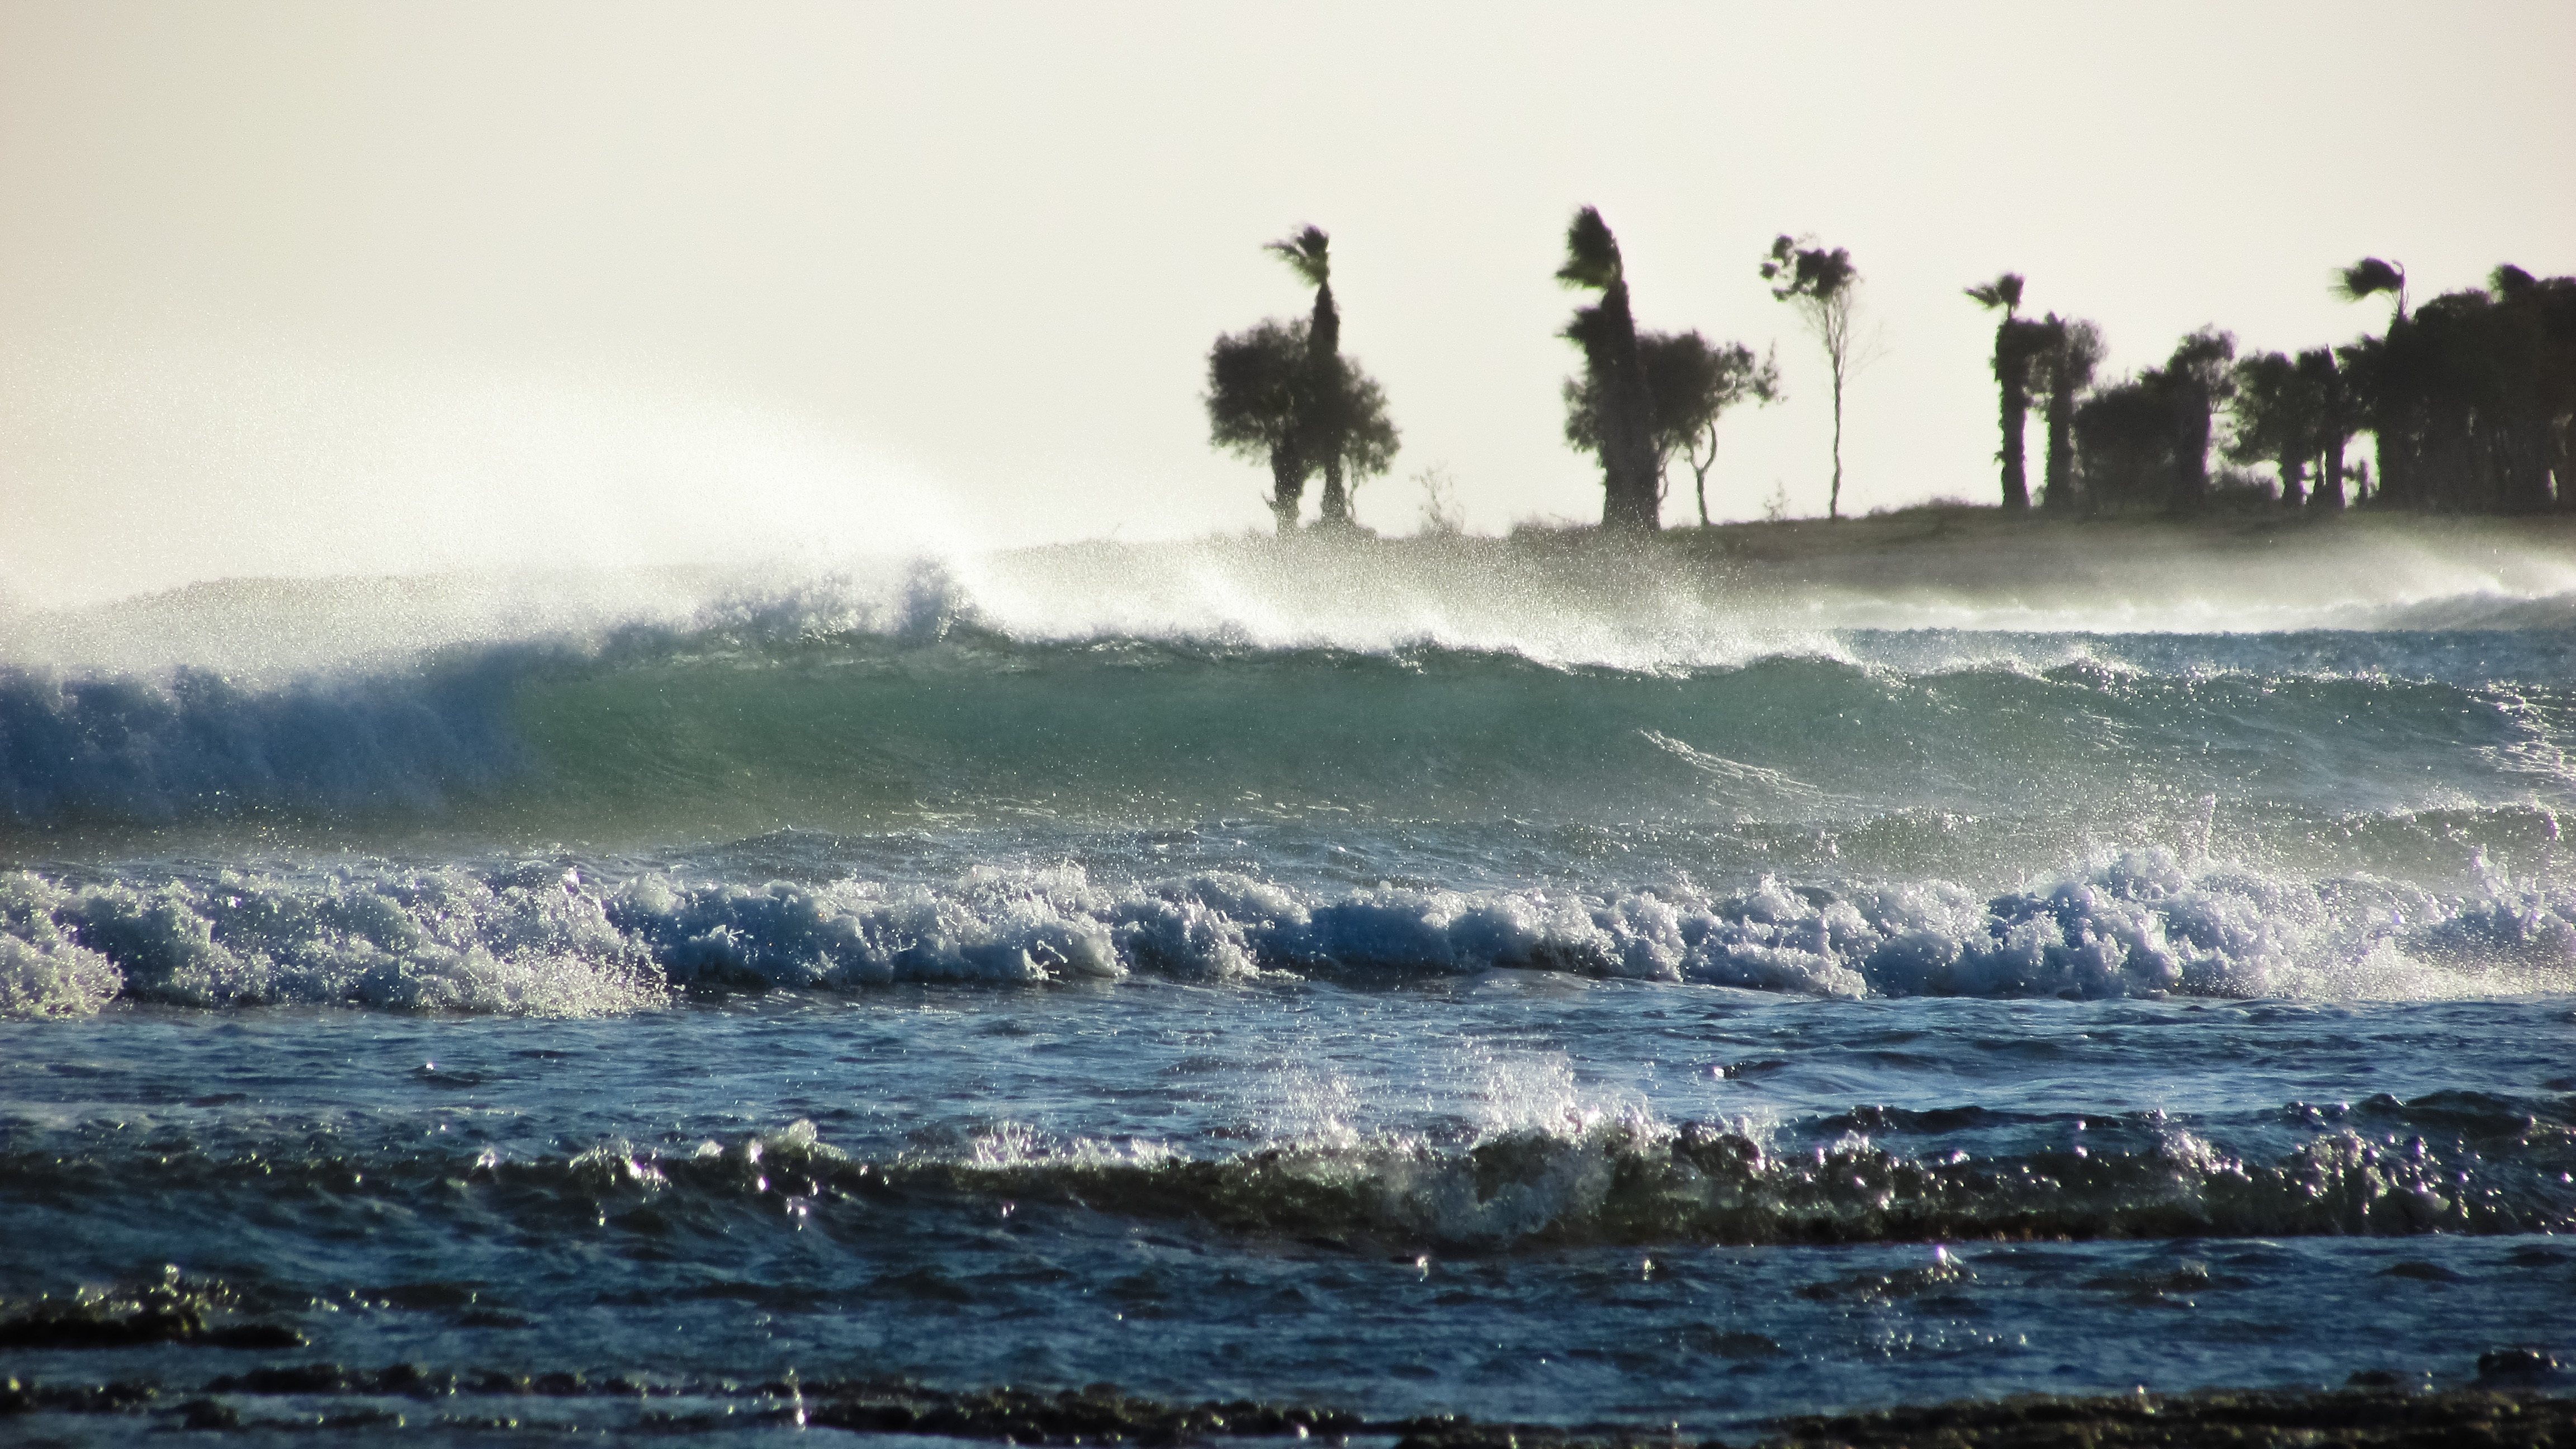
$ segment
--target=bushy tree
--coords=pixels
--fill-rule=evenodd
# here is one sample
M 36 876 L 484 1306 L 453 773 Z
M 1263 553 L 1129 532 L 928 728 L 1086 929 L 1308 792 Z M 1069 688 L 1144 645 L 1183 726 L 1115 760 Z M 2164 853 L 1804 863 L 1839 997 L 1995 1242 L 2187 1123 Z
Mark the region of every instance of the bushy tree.
M 1399 434 L 1387 415 L 1383 388 L 1338 349 L 1340 318 L 1330 285 L 1329 236 L 1312 225 L 1267 246 L 1316 289 L 1310 318 L 1292 323 L 1267 320 L 1247 332 L 1219 337 L 1209 356 L 1206 404 L 1214 444 L 1268 462 L 1274 478 L 1268 503 L 1282 535 L 1294 530 L 1307 478 L 1320 471 L 1325 478 L 1320 521 L 1330 527 L 1352 526 L 1351 493 L 1359 480 L 1386 472 L 1399 445 Z
M 1319 471 L 1355 482 L 1387 472 L 1399 448 L 1400 435 L 1387 413 L 1382 387 L 1348 358 L 1335 357 L 1320 381 L 1311 363 L 1310 322 L 1269 319 L 1243 333 L 1220 336 L 1209 354 L 1205 403 L 1214 445 L 1270 465 L 1274 487 L 1267 501 L 1281 535 L 1294 531 L 1306 481 Z M 1347 492 L 1338 513 L 1326 516 L 1337 527 L 1351 524 Z M 1313 451 L 1329 441 L 1330 455 Z M 1330 424 L 1318 424 L 1318 415 L 1330 415 Z
M 2151 368 L 2149 375 L 2124 379 L 2092 390 L 2074 411 L 2073 424 L 2087 507 L 2096 512 L 2127 511 L 2145 507 L 2172 494 L 2173 440 L 2169 402 Z
M 2325 400 L 2318 394 L 2315 377 L 2290 356 L 2276 351 L 2250 355 L 2237 361 L 2232 370 L 2233 395 L 2230 409 L 2234 427 L 2226 455 L 2236 463 L 2271 462 L 2277 469 L 2282 503 L 2296 509 L 2306 502 L 2306 475 L 2309 462 L 2320 452 Z
M 2393 320 L 2385 339 L 2369 339 L 2343 351 L 2367 424 L 2377 436 L 2382 504 L 2435 510 L 2528 512 L 2569 503 L 2569 431 L 2576 426 L 2576 278 L 2541 279 L 2510 265 L 2494 269 L 2487 288 L 2449 292 Z
M 1846 381 L 1859 360 L 1855 330 L 1860 277 L 1845 248 L 1801 247 L 1797 238 L 1779 235 L 1759 269 L 1763 279 L 1771 283 L 1775 299 L 1791 304 L 1826 354 L 1831 380 L 1833 408 L 1832 477 L 1829 495 L 1829 518 L 1838 518 L 1843 469 L 1840 453 Z
M 1704 483 L 1717 455 L 1717 423 L 1726 410 L 1748 399 L 1767 404 L 1782 396 L 1775 362 L 1769 357 L 1758 358 L 1742 343 L 1711 344 L 1698 331 L 1642 334 L 1638 346 L 1648 395 L 1649 427 L 1658 509 L 1665 495 L 1672 461 L 1681 457 L 1693 470 L 1700 523 L 1709 524 Z M 1572 447 L 1598 452 L 1603 440 L 1604 402 L 1596 375 L 1588 370 L 1582 378 L 1566 380 L 1563 389 L 1566 411 L 1565 436 Z
M 2161 508 L 2173 512 L 2192 512 L 2204 506 L 2208 496 L 2208 458 L 2215 407 L 2233 394 L 2227 366 L 2235 350 L 2232 336 L 2207 327 L 2184 338 L 2165 364 L 2093 392 L 2077 407 L 2073 423 L 2088 505 L 2099 511 Z
M 1615 238 L 1595 207 L 1579 210 L 1566 233 L 1567 260 L 1556 274 L 1560 283 L 1601 293 L 1599 302 L 1578 309 L 1561 334 L 1581 347 L 1585 362 L 1584 387 L 1593 399 L 1589 435 L 1604 472 L 1603 529 L 1620 532 L 1654 532 L 1659 526 L 1660 489 L 1652 436 L 1652 405 L 1621 256 Z
M 2046 445 L 2042 508 L 2061 511 L 2077 502 L 2075 420 L 2078 404 L 2107 352 L 2098 327 L 2086 320 L 2061 318 L 2053 312 L 2037 325 L 2042 329 L 2032 371 L 2032 385 L 2044 399 Z
M 1274 488 L 1267 501 L 1282 535 L 1294 530 L 1309 470 L 1299 446 L 1304 417 L 1308 324 L 1270 319 L 1243 333 L 1219 336 L 1208 357 L 1205 404 L 1214 445 L 1270 465 Z

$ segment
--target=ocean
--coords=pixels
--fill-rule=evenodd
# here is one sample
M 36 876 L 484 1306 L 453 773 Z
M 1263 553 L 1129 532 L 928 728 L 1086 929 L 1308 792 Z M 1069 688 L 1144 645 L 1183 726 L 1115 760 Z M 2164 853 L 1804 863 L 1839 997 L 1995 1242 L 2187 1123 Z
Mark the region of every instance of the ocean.
M 583 1429 L 767 1442 L 804 1427 L 807 1384 L 1314 1405 L 1381 1423 L 1434 1414 L 1741 1439 L 1780 1415 L 2013 1394 L 2476 1382 L 2481 1355 L 2576 1348 L 2576 892 L 2561 823 L 2576 800 L 2576 570 L 2326 569 L 2270 590 L 2243 565 L 2095 590 L 1836 585 L 1561 540 L 1326 544 L 1252 540 L 628 573 L 220 582 L 93 605 L 0 612 L 0 1365 L 22 1423 L 67 1442 L 121 1442 L 147 1427 L 412 1429 L 482 1441 Z

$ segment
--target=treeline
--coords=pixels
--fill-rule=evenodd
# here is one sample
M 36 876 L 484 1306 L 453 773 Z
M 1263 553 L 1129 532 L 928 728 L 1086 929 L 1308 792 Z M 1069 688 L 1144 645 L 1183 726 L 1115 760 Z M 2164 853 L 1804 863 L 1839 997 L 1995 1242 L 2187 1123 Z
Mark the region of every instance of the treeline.
M 1579 308 L 1560 334 L 1581 349 L 1585 371 L 1563 384 L 1568 444 L 1597 456 L 1604 472 L 1604 527 L 1624 531 L 1656 530 L 1675 461 L 1690 467 L 1702 523 L 1707 524 L 1706 481 L 1717 455 L 1717 423 L 1727 410 L 1746 400 L 1767 404 L 1782 397 L 1776 364 L 1740 343 L 1711 343 L 1701 332 L 1640 331 L 1631 315 L 1624 265 L 1615 239 L 1595 209 L 1586 207 L 1570 226 L 1561 283 L 1600 294 L 1597 301 Z M 1401 443 L 1379 385 L 1339 349 L 1340 317 L 1330 286 L 1329 237 L 1310 225 L 1267 247 L 1315 289 L 1311 314 L 1299 319 L 1272 319 L 1217 339 L 1207 360 L 1205 405 L 1214 445 L 1268 465 L 1273 483 L 1266 501 L 1283 535 L 1296 529 L 1306 487 L 1321 476 L 1320 529 L 1352 528 L 1351 495 L 1362 480 L 1386 473 Z M 1849 260 L 1834 252 L 1841 270 L 1782 282 L 1784 298 L 1797 291 L 1848 312 Z
M 1989 366 L 1997 383 L 2001 504 L 2009 511 L 2032 508 L 2026 441 L 2030 412 L 2042 415 L 2040 507 L 2048 511 L 2192 513 L 2215 507 L 2380 508 L 2470 512 L 2576 509 L 2576 277 L 2536 278 L 2516 266 L 2497 267 L 2485 288 L 2454 291 L 2410 311 L 2403 268 L 2372 257 L 2336 272 L 2334 290 L 2350 301 L 2386 295 L 2394 304 L 2387 330 L 2345 344 L 2239 356 L 2233 335 L 2210 327 L 2183 337 L 2163 363 L 2114 380 L 2096 376 L 2107 353 L 2100 329 L 2082 318 L 2021 315 L 2026 279 L 2011 272 L 1964 290 L 1976 303 L 2000 312 Z M 1594 294 L 1558 334 L 1579 348 L 1584 369 L 1563 385 L 1566 442 L 1599 460 L 1605 530 L 1656 530 L 1676 461 L 1689 467 L 1702 525 L 1721 416 L 1746 401 L 1767 405 L 1784 397 L 1775 361 L 1743 344 L 1638 327 L 1618 242 L 1596 209 L 1584 207 L 1570 223 L 1559 282 Z M 1378 384 L 1341 352 L 1326 233 L 1311 226 L 1270 247 L 1315 291 L 1310 315 L 1219 337 L 1208 357 L 1206 407 L 1215 444 L 1269 464 L 1269 505 L 1283 534 L 1296 528 L 1307 483 L 1322 477 L 1321 528 L 1352 528 L 1351 491 L 1389 468 L 1401 442 Z M 1855 326 L 1861 275 L 1846 251 L 1780 235 L 1757 270 L 1824 351 L 1834 415 L 1829 517 L 1839 517 L 1845 383 L 1867 359 Z M 2346 462 L 2361 433 L 2373 436 L 2376 461 Z
M 1974 301 L 2003 309 L 1990 364 L 2001 394 L 2001 493 L 2007 509 L 2027 506 L 2022 418 L 2034 400 L 2045 410 L 2044 508 L 2189 513 L 2216 506 L 2334 509 L 2356 506 L 2455 512 L 2527 512 L 2576 507 L 2570 433 L 2576 430 L 2576 277 L 2538 279 L 2510 264 L 2495 269 L 2486 288 L 2450 292 L 2410 312 L 2402 267 L 2372 257 L 2338 271 L 2333 288 L 2349 301 L 2386 294 L 2395 303 L 2388 330 L 2346 344 L 2239 356 L 2232 334 L 2208 327 L 2184 337 L 2164 363 L 2115 381 L 2095 381 L 2103 350 L 2099 329 L 2082 320 L 2018 316 L 2023 280 L 2012 273 L 1966 291 Z M 2347 448 L 2362 432 L 2372 434 L 2376 461 L 2347 462 Z

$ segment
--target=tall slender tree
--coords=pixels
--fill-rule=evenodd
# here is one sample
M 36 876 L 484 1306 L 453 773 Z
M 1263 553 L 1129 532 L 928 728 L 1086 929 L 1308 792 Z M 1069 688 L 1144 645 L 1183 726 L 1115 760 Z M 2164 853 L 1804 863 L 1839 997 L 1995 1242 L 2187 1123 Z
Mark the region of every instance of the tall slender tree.
M 2002 505 L 2008 511 L 2025 511 L 2029 505 L 2024 437 L 2033 365 L 2052 339 L 2046 325 L 2017 318 L 2025 285 L 2021 274 L 2003 273 L 1991 282 L 1965 288 L 1965 294 L 1987 309 L 2002 308 L 2005 314 L 1997 328 L 1991 366 L 1999 387 L 1999 420 L 2001 436 L 1997 457 L 2001 470 Z
M 1833 407 L 1832 479 L 1829 494 L 1829 518 L 1839 518 L 1839 496 L 1844 476 L 1841 455 L 1845 385 L 1858 360 L 1855 332 L 1859 275 L 1845 248 L 1799 247 L 1798 240 L 1784 234 L 1777 237 L 1759 272 L 1771 284 L 1775 298 L 1791 304 L 1826 354 L 1830 372 Z
M 1284 240 L 1269 243 L 1266 248 L 1283 259 L 1315 292 L 1307 333 L 1306 392 L 1312 404 L 1298 447 L 1305 456 L 1318 462 L 1325 476 L 1321 510 L 1323 523 L 1337 527 L 1351 523 L 1349 499 L 1343 472 L 1343 433 L 1349 424 L 1333 404 L 1341 399 L 1338 385 L 1340 319 L 1330 284 L 1329 236 L 1311 223 Z
M 2076 446 L 2074 426 L 2078 401 L 2092 382 L 2106 351 L 2099 329 L 2091 321 L 2061 318 L 2052 312 L 2039 325 L 2045 332 L 2034 370 L 2035 385 L 2045 394 L 2046 445 L 2042 508 L 2052 510 L 2070 508 L 2077 502 L 2075 474 Z
M 1594 397 L 1596 448 L 1604 472 L 1604 530 L 1645 534 L 1658 529 L 1660 497 L 1652 435 L 1652 407 L 1620 251 L 1613 235 L 1595 208 L 1586 206 L 1577 213 L 1566 236 L 1567 260 L 1555 275 L 1565 285 L 1600 292 L 1600 301 L 1579 309 L 1561 334 L 1581 347 L 1587 368 L 1583 385 Z

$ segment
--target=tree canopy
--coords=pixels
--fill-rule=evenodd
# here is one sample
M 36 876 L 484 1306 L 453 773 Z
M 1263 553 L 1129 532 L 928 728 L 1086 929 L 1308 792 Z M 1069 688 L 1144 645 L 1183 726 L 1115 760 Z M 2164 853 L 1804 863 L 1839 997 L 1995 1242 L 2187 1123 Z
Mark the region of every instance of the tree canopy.
M 1272 466 L 1273 490 L 1267 501 L 1282 533 L 1293 529 L 1306 480 L 1331 465 L 1359 480 L 1386 474 L 1400 446 L 1400 433 L 1388 415 L 1383 387 L 1350 359 L 1336 356 L 1320 380 L 1312 364 L 1309 322 L 1269 319 L 1244 332 L 1219 336 L 1208 357 L 1205 405 L 1214 446 Z M 1333 454 L 1314 451 L 1318 439 L 1330 439 Z

